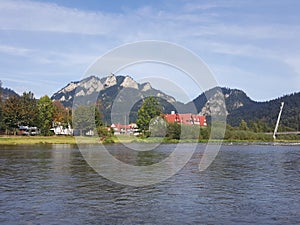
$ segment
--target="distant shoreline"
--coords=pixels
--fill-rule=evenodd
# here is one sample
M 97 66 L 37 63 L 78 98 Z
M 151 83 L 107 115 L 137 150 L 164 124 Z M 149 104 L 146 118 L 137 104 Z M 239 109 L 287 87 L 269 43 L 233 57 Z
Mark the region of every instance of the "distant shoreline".
M 0 136 L 0 145 L 25 145 L 46 144 L 77 144 L 77 137 L 71 136 L 9 136 L 3 135 L 5 136 Z M 114 143 L 118 144 L 119 143 L 194 143 L 198 142 L 194 139 L 175 140 L 175 139 L 152 138 L 148 138 L 144 139 L 131 136 L 117 136 L 113 138 Z M 222 143 L 226 145 L 250 144 L 254 144 L 271 145 L 271 144 L 278 145 L 300 145 L 300 140 L 285 140 L 281 139 L 274 142 L 258 140 L 211 140 L 210 143 Z M 80 137 L 80 143 L 85 144 L 100 144 L 101 142 L 99 138 L 93 137 Z M 209 140 L 200 140 L 199 143 L 207 143 Z

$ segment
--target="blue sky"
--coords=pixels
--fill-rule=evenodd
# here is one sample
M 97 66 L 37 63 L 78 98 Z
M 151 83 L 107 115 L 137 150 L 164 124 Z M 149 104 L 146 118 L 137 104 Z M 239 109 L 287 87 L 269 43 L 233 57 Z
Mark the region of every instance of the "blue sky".
M 32 90 L 37 98 L 44 95 L 50 96 L 71 81 L 76 81 L 81 79 L 89 65 L 97 58 L 113 48 L 128 43 L 145 40 L 159 40 L 172 42 L 189 49 L 199 56 L 212 70 L 220 86 L 243 89 L 252 99 L 260 101 L 269 100 L 287 94 L 300 91 L 300 1 L 276 1 L 272 0 L 254 1 L 235 0 L 221 1 L 164 0 L 156 1 L 81 1 L 77 0 L 43 1 L 24 1 L 0 0 L 0 78 L 4 87 L 8 87 L 20 92 Z M 174 76 L 175 86 L 169 85 L 159 86 L 159 82 L 153 81 L 153 86 L 162 89 L 184 101 L 189 100 L 176 95 L 176 86 L 182 86 L 188 94 L 191 99 L 200 94 L 196 88 L 190 88 L 186 82 L 185 75 L 175 71 L 171 68 L 149 65 L 139 65 L 128 68 L 121 72 L 131 75 L 135 80 L 142 80 L 148 76 L 156 77 L 165 76 L 169 79 Z M 108 74 L 99 74 L 100 77 Z

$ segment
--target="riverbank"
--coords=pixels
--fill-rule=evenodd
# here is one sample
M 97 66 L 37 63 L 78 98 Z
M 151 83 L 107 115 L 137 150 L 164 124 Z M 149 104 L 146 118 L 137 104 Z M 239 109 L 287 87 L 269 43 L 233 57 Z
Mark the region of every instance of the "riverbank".
M 72 136 L 8 136 L 4 135 L 6 136 L 0 136 L 0 145 L 10 145 L 29 144 L 76 144 L 76 141 L 74 137 Z
M 3 145 L 24 145 L 29 144 L 27 145 L 38 144 L 75 144 L 79 143 L 84 144 L 96 144 L 101 143 L 101 142 L 100 138 L 95 137 L 71 136 L 22 136 L 2 135 L 4 136 L 0 136 L 0 146 Z M 144 139 L 133 136 L 119 135 L 121 136 L 115 136 L 110 138 L 113 142 L 114 143 L 127 143 L 138 142 L 149 143 L 170 142 L 170 143 L 179 142 L 176 140 L 171 140 L 167 141 L 160 138 L 148 138 Z
M 95 137 L 84 137 L 64 136 L 8 136 L 0 136 L 0 145 L 21 145 L 28 144 L 30 145 L 35 144 L 75 144 L 79 143 L 86 144 L 97 144 L 101 143 L 100 139 Z M 161 138 L 158 137 L 142 138 L 131 136 L 119 135 L 121 136 L 115 136 L 110 139 L 115 143 L 134 143 L 132 142 L 139 143 L 194 143 L 197 141 L 194 139 L 188 139 L 180 140 Z M 274 142 L 258 140 L 212 140 L 210 141 L 218 143 L 222 142 L 227 144 L 246 143 L 291 143 L 300 144 L 300 140 L 289 140 L 279 139 Z M 207 143 L 209 140 L 200 140 L 199 142 L 203 143 Z

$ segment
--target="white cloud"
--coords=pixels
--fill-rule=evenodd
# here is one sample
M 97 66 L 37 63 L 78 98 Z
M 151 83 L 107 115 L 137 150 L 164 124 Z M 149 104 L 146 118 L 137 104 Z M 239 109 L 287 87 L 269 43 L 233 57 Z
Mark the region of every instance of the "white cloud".
M 109 15 L 99 12 L 88 12 L 76 9 L 68 8 L 49 3 L 41 3 L 29 1 L 2 1 L 0 4 L 0 29 L 5 30 L 41 31 L 68 33 L 75 33 L 93 35 L 105 35 L 113 31 L 114 27 L 118 27 L 119 20 L 117 15 Z
M 240 38 L 244 38 L 244 40 L 253 39 L 287 39 L 287 40 L 291 39 L 295 39 L 295 38 L 300 36 L 300 25 L 287 25 L 272 23 L 274 24 L 266 24 L 262 23 L 259 25 L 248 24 L 238 25 L 226 24 L 213 26 L 212 29 L 213 30 L 220 35 L 225 35 L 231 37 Z
M 287 39 L 300 37 L 300 27 L 299 25 L 265 24 L 262 22 L 258 24 L 241 24 L 229 23 L 223 22 L 221 17 L 214 13 L 199 14 L 190 11 L 201 9 L 202 10 L 221 7 L 237 7 L 237 1 L 230 2 L 198 3 L 188 2 L 183 9 L 177 8 L 177 11 L 158 10 L 149 6 L 142 7 L 135 10 L 131 10 L 129 14 L 121 14 L 86 11 L 73 8 L 68 8 L 50 3 L 43 3 L 28 1 L 4 1 L 0 2 L 0 29 L 5 30 L 16 30 L 67 33 L 108 36 L 113 37 L 120 34 L 120 40 L 125 40 L 134 35 L 138 38 L 149 37 L 159 37 L 184 36 L 218 36 L 244 39 L 270 39 L 283 38 Z
M 40 52 L 39 57 L 34 57 L 33 60 L 39 63 L 44 64 L 51 64 L 67 66 L 82 65 L 88 65 L 96 59 L 99 56 L 95 54 L 81 53 L 69 53 L 50 51 L 52 52 L 41 53 Z
M 28 54 L 33 52 L 33 50 L 25 48 L 13 46 L 7 45 L 0 45 L 0 53 L 9 54 L 9 55 L 22 56 L 27 56 Z
M 244 44 L 242 43 L 238 44 L 234 43 L 214 42 L 205 42 L 205 46 L 213 52 L 218 53 L 229 55 L 239 56 L 246 57 L 251 57 L 259 59 L 268 59 L 279 60 L 281 59 L 280 54 L 280 53 L 270 49 L 255 46 L 252 44 Z
M 188 2 L 184 5 L 183 9 L 188 12 L 203 11 L 209 10 L 217 8 L 231 8 L 236 7 L 242 3 L 240 1 L 238 5 L 236 1 L 232 1 L 226 0 L 228 1 L 209 1 L 208 3 L 206 2 L 192 1 L 194 2 Z
M 31 61 L 31 62 L 44 65 L 47 64 L 51 64 L 67 66 L 82 65 L 88 66 L 88 65 L 96 59 L 96 58 L 100 56 L 95 54 L 81 53 L 69 53 L 54 51 L 42 51 L 38 49 L 34 49 L 22 48 L 16 46 L 4 45 L 0 45 L 0 54 L 1 54 L 24 57 Z
M 119 13 L 109 13 L 101 11 L 89 11 L 73 8 L 69 8 L 51 3 L 27 1 L 15 1 L 1 0 L 0 5 L 0 35 L 9 33 L 13 36 L 13 40 L 6 36 L 1 37 L 0 51 L 1 57 L 6 55 L 15 56 L 15 68 L 10 69 L 15 72 L 17 68 L 38 68 L 43 72 L 52 71 L 57 73 L 82 74 L 78 70 L 86 67 L 98 57 L 111 48 L 125 43 L 147 39 L 152 39 L 170 41 L 186 46 L 204 58 L 208 55 L 212 59 L 211 63 L 218 66 L 222 66 L 221 57 L 229 57 L 233 64 L 245 57 L 268 62 L 273 61 L 274 66 L 269 69 L 269 76 L 259 78 L 263 81 L 270 78 L 277 67 L 278 62 L 285 63 L 296 72 L 300 73 L 299 59 L 300 55 L 295 46 L 299 46 L 300 34 L 300 24 L 296 22 L 287 23 L 279 20 L 286 15 L 274 14 L 275 20 L 264 21 L 264 14 L 254 11 L 256 5 L 239 1 L 181 1 L 176 5 L 161 7 L 153 5 L 130 9 Z M 233 83 L 240 84 L 244 87 L 248 85 L 254 85 L 254 81 L 244 82 L 249 70 L 246 66 L 238 70 L 228 65 L 225 71 L 219 70 L 218 75 L 226 74 L 228 80 L 225 84 Z M 26 63 L 33 63 L 29 66 L 24 66 L 18 56 L 27 57 Z M 248 14 L 244 16 L 239 10 L 246 5 Z M 53 49 L 54 44 L 48 46 L 47 43 L 52 41 L 52 36 L 57 46 Z M 291 15 L 295 21 L 300 18 L 296 15 Z M 242 74 L 235 79 L 232 74 Z M 250 68 L 251 73 L 255 73 L 255 68 Z M 35 40 L 43 40 L 36 45 Z M 6 73 L 10 68 L 5 68 Z

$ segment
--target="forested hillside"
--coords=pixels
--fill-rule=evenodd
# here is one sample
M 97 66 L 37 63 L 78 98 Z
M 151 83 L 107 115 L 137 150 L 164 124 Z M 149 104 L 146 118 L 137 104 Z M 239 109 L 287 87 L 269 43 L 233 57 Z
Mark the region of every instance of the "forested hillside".
M 280 129 L 283 130 L 299 130 L 300 124 L 300 92 L 287 95 L 278 98 L 273 100 L 262 102 L 257 102 L 250 99 L 243 91 L 236 89 L 225 88 L 221 88 L 225 101 L 227 113 L 227 121 L 229 125 L 234 126 L 239 126 L 243 119 L 248 125 L 257 126 L 261 126 L 269 127 L 269 129 L 274 128 L 278 115 L 281 103 L 281 101 L 285 103 L 283 110 L 281 119 L 280 124 L 281 124 Z M 188 106 L 194 102 L 198 112 L 203 113 L 203 109 L 208 100 L 213 101 L 209 99 L 216 91 L 216 89 L 212 89 L 204 93 L 203 93 L 191 102 L 186 105 Z M 262 130 L 268 130 L 266 127 Z

